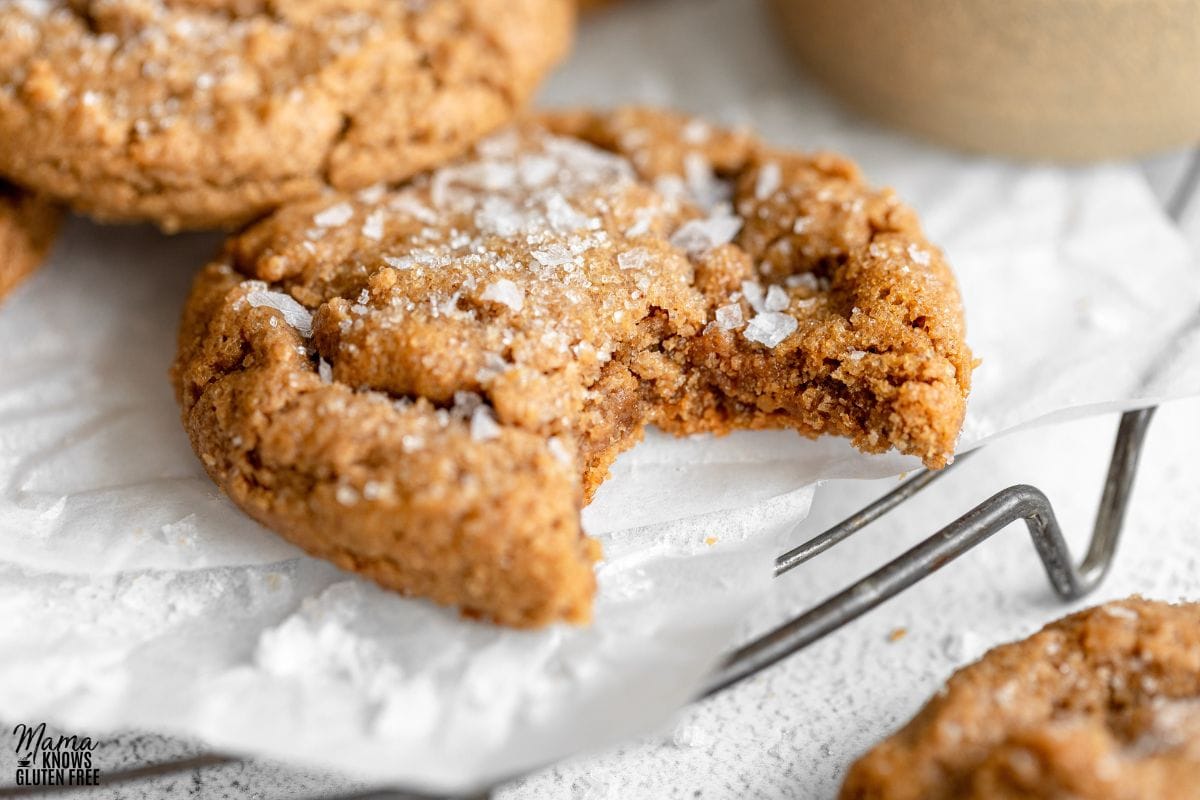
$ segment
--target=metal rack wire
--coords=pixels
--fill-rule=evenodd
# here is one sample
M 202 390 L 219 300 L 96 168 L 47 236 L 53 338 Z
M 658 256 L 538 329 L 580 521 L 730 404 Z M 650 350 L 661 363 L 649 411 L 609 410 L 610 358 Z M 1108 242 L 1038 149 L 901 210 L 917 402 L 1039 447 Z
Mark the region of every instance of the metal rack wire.
M 1024 521 L 1055 593 L 1065 601 L 1076 600 L 1098 587 L 1112 565 L 1123 525 L 1146 432 L 1155 411 L 1154 407 L 1125 413 L 1121 421 L 1092 538 L 1083 561 L 1076 567 L 1048 497 L 1033 485 L 1015 485 L 1002 490 L 884 566 L 820 604 L 745 645 L 729 655 L 705 685 L 701 697 L 707 697 L 733 685 L 795 653 L 845 625 L 942 568 L 1018 520 Z M 937 472 L 923 472 L 854 515 L 780 557 L 775 561 L 778 576 L 822 554 L 945 476 L 953 467 Z M 966 460 L 966 456 L 958 457 L 955 466 Z
M 1023 520 L 1055 594 L 1065 601 L 1079 599 L 1100 585 L 1113 564 L 1131 497 L 1145 438 L 1156 408 L 1150 407 L 1122 413 L 1092 534 L 1085 556 L 1076 565 L 1047 496 L 1033 485 L 1016 485 L 1003 489 L 890 562 L 811 609 L 748 642 L 727 656 L 697 694 L 697 701 L 712 696 L 764 670 L 838 630 L 942 568 L 1017 521 Z M 936 472 L 923 471 L 833 527 L 777 557 L 774 571 L 777 577 L 821 555 L 944 478 L 973 455 L 966 452 L 947 468 Z M 238 759 L 215 754 L 202 755 L 138 767 L 104 775 L 105 787 L 235 763 Z M 1200 152 L 1197 148 L 1166 210 L 1171 219 L 1179 222 L 1200 185 Z M 322 800 L 434 800 L 428 796 L 394 789 L 346 795 Z M 36 797 L 60 787 L 16 788 L 0 787 L 0 799 Z M 478 800 L 491 796 L 486 792 L 462 800 Z M 1189 325 L 1200 327 L 1200 311 Z

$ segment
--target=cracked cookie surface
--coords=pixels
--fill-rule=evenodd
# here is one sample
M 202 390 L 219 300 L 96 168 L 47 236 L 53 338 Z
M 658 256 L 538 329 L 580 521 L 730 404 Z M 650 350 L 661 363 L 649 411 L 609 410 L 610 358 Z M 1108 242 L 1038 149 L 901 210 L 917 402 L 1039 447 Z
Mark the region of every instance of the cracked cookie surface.
M 228 226 L 244 222 L 287 201 L 318 194 L 325 186 L 349 191 L 382 181 L 397 181 L 463 153 L 475 140 L 509 121 L 569 44 L 574 13 L 573 0 L 169 0 L 14 0 L 0 4 L 0 174 L 105 221 L 151 220 L 167 230 Z
M 19 283 L 35 271 L 44 259 L 51 245 L 60 220 L 61 213 L 58 207 L 42 198 L 36 197 L 0 181 L 0 302 Z
M 749 135 L 659 111 L 627 109 L 609 113 L 560 113 L 525 122 L 478 144 L 470 156 L 392 191 L 381 187 L 289 205 L 231 240 L 223 257 L 201 271 L 186 307 L 174 377 L 188 434 L 211 477 L 248 513 L 310 551 L 407 593 L 425 596 L 501 623 L 528 626 L 589 617 L 597 549 L 580 531 L 579 512 L 618 453 L 638 442 L 647 423 L 678 433 L 725 432 L 738 428 L 791 428 L 809 436 L 838 434 L 873 452 L 895 447 L 937 467 L 948 461 L 962 420 L 972 364 L 953 275 L 892 193 L 870 189 L 844 159 L 779 152 Z
M 1148 800 L 1200 798 L 1200 604 L 1169 604 L 1134 598 L 1094 608 L 1059 620 L 1028 639 L 996 648 L 952 677 L 945 688 L 904 728 L 852 766 L 840 795 L 845 800 L 938 800 L 942 798 L 1054 798 Z

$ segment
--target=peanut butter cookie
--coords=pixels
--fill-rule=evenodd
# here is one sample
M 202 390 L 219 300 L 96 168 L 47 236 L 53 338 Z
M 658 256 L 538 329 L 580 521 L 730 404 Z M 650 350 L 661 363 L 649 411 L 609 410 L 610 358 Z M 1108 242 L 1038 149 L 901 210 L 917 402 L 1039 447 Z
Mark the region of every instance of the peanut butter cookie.
M 1200 604 L 1172 605 L 1135 598 L 1087 610 L 1053 623 L 1029 639 L 999 647 L 952 677 L 948 684 L 905 728 L 870 752 L 851 768 L 840 795 L 843 800 L 1054 798 L 1144 800 L 1183 800 L 1200 797 Z
M 105 221 L 150 220 L 168 230 L 236 225 L 290 200 L 315 195 L 327 186 L 350 191 L 382 181 L 397 181 L 463 153 L 475 140 L 509 121 L 570 43 L 574 0 L 288 0 L 13 0 L 0 4 L 0 174 Z
M 174 375 L 186 429 L 209 474 L 248 513 L 306 549 L 400 591 L 431 598 L 503 624 L 528 626 L 589 617 L 597 548 L 580 531 L 579 512 L 619 452 L 638 442 L 647 423 L 681 434 L 771 427 L 845 436 L 870 452 L 896 447 L 938 468 L 952 456 L 972 369 L 955 282 L 939 251 L 925 240 L 912 213 L 890 193 L 866 187 L 852 164 L 835 156 L 778 152 L 748 135 L 658 111 L 630 109 L 605 114 L 565 113 L 523 123 L 480 143 L 470 156 L 392 191 L 381 187 L 289 205 L 231 240 L 223 256 L 200 273 L 186 307 Z
M 59 222 L 60 213 L 57 207 L 43 199 L 30 195 L 0 181 L 0 300 L 40 265 L 50 247 Z

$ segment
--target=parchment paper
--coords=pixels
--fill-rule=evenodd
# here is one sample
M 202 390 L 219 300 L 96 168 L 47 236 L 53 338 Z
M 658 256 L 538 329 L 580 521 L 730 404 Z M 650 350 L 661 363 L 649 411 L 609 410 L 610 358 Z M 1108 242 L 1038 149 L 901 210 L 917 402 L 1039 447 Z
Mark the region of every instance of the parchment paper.
M 460 620 L 450 611 L 397 597 L 310 558 L 245 519 L 207 482 L 187 445 L 166 378 L 179 306 L 192 273 L 218 246 L 216 236 L 163 237 L 146 229 L 100 228 L 78 220 L 67 227 L 50 266 L 9 300 L 0 316 L 0 715 L 98 731 L 139 727 L 195 736 L 228 751 L 338 769 L 371 780 L 430 790 L 460 791 L 659 726 L 684 702 L 732 639 L 747 611 L 769 591 L 772 556 L 813 532 L 801 526 L 818 479 L 888 475 L 917 466 L 909 458 L 861 456 L 839 440 L 812 442 L 781 432 L 675 440 L 656 434 L 621 459 L 584 520 L 606 549 L 595 625 L 517 633 Z M 1191 326 L 1200 295 L 1187 249 L 1132 166 L 1114 164 L 1078 169 L 1018 165 L 948 154 L 878 130 L 835 109 L 791 67 L 755 4 L 734 0 L 644 1 L 588 20 L 576 56 L 545 93 L 549 104 L 663 102 L 728 122 L 748 122 L 778 144 L 842 150 L 857 158 L 874 181 L 893 185 L 919 209 L 934 241 L 944 245 L 962 283 L 973 346 L 982 358 L 962 446 L 968 447 L 1021 426 L 1200 393 L 1200 341 Z

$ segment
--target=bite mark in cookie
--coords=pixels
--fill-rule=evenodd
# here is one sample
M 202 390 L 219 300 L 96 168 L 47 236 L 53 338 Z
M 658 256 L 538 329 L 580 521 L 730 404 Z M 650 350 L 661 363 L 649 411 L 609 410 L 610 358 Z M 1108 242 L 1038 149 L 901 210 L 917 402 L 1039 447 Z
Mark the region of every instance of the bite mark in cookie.
M 60 211 L 54 204 L 0 181 L 0 301 L 22 281 L 35 271 L 44 259 L 52 243 L 61 215 Z
M 463 153 L 477 139 L 509 121 L 569 44 L 574 11 L 572 0 L 288 0 L 24 0 L 0 4 L 0 173 L 105 221 L 151 220 L 167 230 L 235 225 L 291 200 L 315 195 L 327 186 L 349 191 L 382 181 L 397 181 Z
M 1200 604 L 1173 605 L 1135 598 L 1087 610 L 1054 623 L 1028 639 L 999 647 L 954 675 L 946 686 L 906 727 L 871 751 L 851 768 L 840 795 L 843 800 L 904 800 L 1052 798 L 1154 800 L 1200 798 Z
M 743 133 L 724 131 L 662 112 L 631 110 L 600 115 L 566 114 L 524 124 L 481 143 L 472 156 L 396 190 L 377 189 L 288 206 L 231 241 L 224 257 L 201 272 L 187 306 L 174 373 L 188 433 L 212 477 L 248 512 L 305 548 L 382 582 L 509 625 L 534 625 L 589 616 L 596 548 L 579 530 L 579 509 L 606 475 L 615 456 L 639 440 L 647 423 L 681 434 L 770 426 L 847 436 L 868 451 L 897 447 L 936 467 L 948 461 L 963 414 L 971 366 L 954 279 L 907 210 L 889 193 L 868 189 L 847 161 L 777 152 Z

